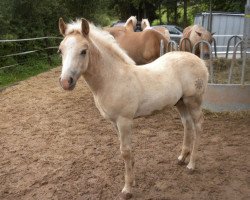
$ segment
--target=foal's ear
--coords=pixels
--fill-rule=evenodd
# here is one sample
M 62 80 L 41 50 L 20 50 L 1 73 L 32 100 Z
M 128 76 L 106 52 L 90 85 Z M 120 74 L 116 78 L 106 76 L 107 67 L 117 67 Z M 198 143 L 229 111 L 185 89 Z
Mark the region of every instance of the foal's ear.
M 67 26 L 64 22 L 62 18 L 59 18 L 59 28 L 60 32 L 64 37 L 65 35 L 65 31 L 66 33 Z
M 197 31 L 195 31 L 198 35 L 199 36 L 201 37 L 202 33 Z
M 81 19 L 82 21 L 82 26 L 81 24 L 82 32 L 82 33 L 85 37 L 88 36 L 89 32 L 89 24 L 87 20 L 83 18 Z

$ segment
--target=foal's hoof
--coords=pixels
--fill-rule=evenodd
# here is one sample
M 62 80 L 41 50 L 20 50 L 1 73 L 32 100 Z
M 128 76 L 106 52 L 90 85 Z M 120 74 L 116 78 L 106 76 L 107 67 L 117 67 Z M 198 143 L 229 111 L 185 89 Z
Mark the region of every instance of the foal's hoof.
M 122 200 L 126 200 L 131 199 L 133 195 L 131 194 L 133 193 L 129 193 L 121 192 L 119 196 L 119 199 Z
M 187 167 L 187 173 L 190 174 L 194 174 L 195 170 L 195 169 L 188 166 Z
M 177 164 L 181 166 L 185 165 L 185 160 L 179 160 L 178 159 Z
M 187 169 L 187 173 L 191 175 L 194 174 L 195 170 L 193 169 Z

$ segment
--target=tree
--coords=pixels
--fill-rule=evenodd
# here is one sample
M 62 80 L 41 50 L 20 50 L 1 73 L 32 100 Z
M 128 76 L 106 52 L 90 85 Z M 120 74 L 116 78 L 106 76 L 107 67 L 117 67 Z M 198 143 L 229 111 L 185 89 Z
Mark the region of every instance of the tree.
M 184 27 L 188 26 L 187 25 L 187 0 L 182 1 L 184 2 L 183 11 L 184 9 L 183 23 Z
M 118 19 L 125 20 L 132 15 L 136 15 L 139 20 L 144 17 L 148 18 L 151 21 L 158 18 L 162 24 L 161 18 L 165 12 L 167 16 L 167 23 L 181 24 L 185 26 L 191 23 L 196 13 L 210 10 L 209 9 L 209 1 L 205 0 L 122 0 L 98 0 L 94 1 L 78 0 L 0 0 L 0 21 L 1 25 L 0 34 L 1 38 L 12 36 L 14 37 L 23 38 L 50 35 L 58 35 L 58 31 L 57 27 L 59 17 L 63 17 L 67 21 L 83 17 L 97 24 L 106 25 L 110 24 L 112 19 Z M 223 1 L 219 0 L 212 0 L 212 11 L 229 11 L 244 12 L 245 0 L 227 0 Z

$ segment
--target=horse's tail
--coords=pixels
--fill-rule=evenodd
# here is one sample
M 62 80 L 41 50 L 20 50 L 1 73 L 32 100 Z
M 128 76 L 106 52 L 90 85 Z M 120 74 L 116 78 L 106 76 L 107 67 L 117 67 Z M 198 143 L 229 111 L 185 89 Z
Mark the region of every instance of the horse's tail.
M 168 44 L 170 40 L 168 40 L 164 37 L 165 38 L 160 39 L 160 56 L 161 56 L 168 52 Z
M 163 39 L 161 39 L 160 42 L 160 56 L 162 56 L 165 52 L 165 47 Z

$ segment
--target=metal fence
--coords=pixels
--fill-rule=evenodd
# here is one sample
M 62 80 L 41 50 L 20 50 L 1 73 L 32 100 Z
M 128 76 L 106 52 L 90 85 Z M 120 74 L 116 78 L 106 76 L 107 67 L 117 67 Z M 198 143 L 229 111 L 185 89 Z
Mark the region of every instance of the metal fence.
M 198 42 L 192 47 L 191 42 L 188 38 L 183 38 L 180 42 L 179 47 L 174 41 L 170 41 L 168 45 L 168 51 L 174 51 L 179 50 L 184 51 L 188 51 L 195 54 L 195 52 L 198 47 L 201 51 L 200 56 L 201 59 L 203 59 L 204 51 L 203 53 L 204 48 L 202 47 L 207 46 L 210 55 L 208 60 L 208 64 L 210 76 L 210 80 L 209 78 L 210 83 L 214 83 L 215 82 L 214 73 L 214 69 L 213 62 L 214 58 L 223 57 L 229 60 L 229 53 L 232 53 L 231 63 L 229 68 L 228 75 L 228 79 L 227 83 L 230 84 L 232 83 L 233 69 L 237 61 L 237 57 L 243 59 L 243 61 L 241 69 L 241 85 L 245 84 L 246 63 L 247 55 L 248 54 L 250 53 L 247 48 L 243 49 L 244 45 L 245 47 L 243 39 L 240 36 L 234 35 L 229 38 L 229 39 L 227 43 L 226 50 L 224 53 L 224 56 L 219 55 L 223 52 L 217 52 L 216 40 L 214 38 L 212 45 L 206 41 L 202 40 Z

